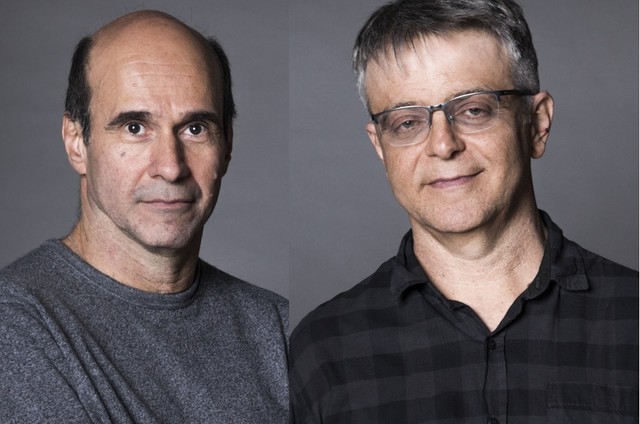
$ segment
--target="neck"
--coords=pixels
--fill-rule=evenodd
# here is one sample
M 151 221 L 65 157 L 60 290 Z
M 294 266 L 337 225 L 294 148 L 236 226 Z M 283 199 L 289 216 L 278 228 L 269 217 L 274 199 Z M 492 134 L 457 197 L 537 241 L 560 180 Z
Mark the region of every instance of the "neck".
M 528 286 L 536 276 L 544 253 L 545 231 L 537 210 L 533 209 L 530 213 L 520 214 L 507 221 L 496 221 L 480 229 L 462 234 L 442 234 L 414 226 L 414 248 L 417 258 L 432 282 L 446 298 L 465 303 L 476 312 L 490 330 L 494 330 L 500 322 L 513 302 Z
M 177 293 L 188 289 L 194 281 L 198 260 L 199 240 L 196 247 L 188 247 L 178 250 L 151 250 L 122 235 L 126 242 L 109 237 L 101 237 L 99 232 L 87 231 L 87 227 L 81 218 L 72 231 L 63 241 L 65 245 L 96 269 L 124 285 L 143 291 L 157 293 Z

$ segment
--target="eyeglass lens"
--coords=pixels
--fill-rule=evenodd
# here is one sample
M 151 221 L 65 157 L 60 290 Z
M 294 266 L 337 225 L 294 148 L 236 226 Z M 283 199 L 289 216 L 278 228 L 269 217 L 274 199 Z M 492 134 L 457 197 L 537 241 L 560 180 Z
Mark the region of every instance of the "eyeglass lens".
M 492 93 L 480 93 L 453 99 L 439 106 L 411 106 L 391 110 L 378 116 L 377 121 L 383 137 L 389 143 L 395 145 L 407 145 L 416 143 L 426 138 L 432 124 L 432 114 L 439 110 L 443 111 L 454 130 L 458 133 L 467 134 L 481 131 L 491 128 L 496 122 L 499 115 L 499 100 L 497 95 Z

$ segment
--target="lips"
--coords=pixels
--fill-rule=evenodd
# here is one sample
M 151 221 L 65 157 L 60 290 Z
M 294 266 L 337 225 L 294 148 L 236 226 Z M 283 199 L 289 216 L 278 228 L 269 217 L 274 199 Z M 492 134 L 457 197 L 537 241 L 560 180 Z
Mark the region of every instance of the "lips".
M 193 203 L 196 201 L 192 198 L 155 198 L 151 199 L 145 199 L 141 200 L 141 203 L 145 203 L 150 205 L 159 206 L 165 206 L 170 207 L 172 206 L 177 207 L 183 205 L 188 205 Z
M 155 199 L 151 200 L 147 200 L 140 202 L 148 208 L 153 211 L 160 213 L 182 213 L 190 209 L 193 205 L 194 201 L 187 199 Z
M 196 203 L 197 196 L 193 195 L 192 193 L 178 192 L 169 193 L 167 189 L 164 193 L 147 193 L 138 197 L 138 202 L 153 210 L 164 212 L 180 212 L 190 208 Z
M 428 182 L 427 185 L 436 188 L 446 188 L 462 186 L 468 183 L 474 179 L 480 172 L 464 174 L 448 177 L 449 176 L 442 177 L 438 177 Z
M 133 197 L 136 202 L 154 205 L 182 205 L 195 203 L 197 199 L 201 197 L 201 193 L 197 187 L 185 185 L 186 186 L 141 186 L 136 188 L 134 192 Z
M 150 200 L 146 200 L 142 202 L 147 203 L 156 203 L 164 204 L 185 203 L 193 203 L 193 200 L 187 199 L 154 199 Z

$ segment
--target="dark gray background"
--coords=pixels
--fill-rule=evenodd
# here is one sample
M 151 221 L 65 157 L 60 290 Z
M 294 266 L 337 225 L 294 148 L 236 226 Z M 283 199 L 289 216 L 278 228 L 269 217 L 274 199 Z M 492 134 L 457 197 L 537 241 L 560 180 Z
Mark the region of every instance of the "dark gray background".
M 289 224 L 288 181 L 288 1 L 227 0 L 223 1 L 189 0 L 100 1 L 94 0 L 34 1 L 2 1 L 0 5 L 0 126 L 2 133 L 0 144 L 1 243 L 0 250 L 0 267 L 36 247 L 45 239 L 66 235 L 75 221 L 78 205 L 78 176 L 70 169 L 61 140 L 60 131 L 67 77 L 73 49 L 82 36 L 92 33 L 105 23 L 128 12 L 145 8 L 159 9 L 172 14 L 207 35 L 215 35 L 223 45 L 230 59 L 238 113 L 235 129 L 233 157 L 216 209 L 206 228 L 201 255 L 207 261 L 239 277 L 268 288 L 288 297 L 289 258 L 287 232 Z
M 224 270 L 291 298 L 291 325 L 315 306 L 360 281 L 396 252 L 401 237 L 408 228 L 407 218 L 392 196 L 381 165 L 364 132 L 367 117 L 357 97 L 350 65 L 350 50 L 359 27 L 382 0 L 269 0 L 186 0 L 94 1 L 72 0 L 52 2 L 28 1 L 0 3 L 0 123 L 3 133 L 0 148 L 1 237 L 0 267 L 49 239 L 67 234 L 74 221 L 77 208 L 77 177 L 68 165 L 59 135 L 67 73 L 73 48 L 79 38 L 122 14 L 143 8 L 157 8 L 171 13 L 202 32 L 218 36 L 230 57 L 239 116 L 236 122 L 233 159 L 217 207 L 204 235 L 202 257 Z M 565 231 L 566 235 L 596 252 L 638 269 L 638 4 L 636 0 L 597 1 L 593 0 L 524 0 L 522 4 L 531 27 L 539 56 L 542 88 L 549 90 L 556 100 L 555 120 L 546 154 L 533 164 L 538 202 Z
M 395 254 L 401 238 L 409 227 L 406 215 L 393 198 L 382 167 L 364 131 L 367 116 L 357 96 L 350 66 L 350 51 L 358 30 L 374 9 L 386 2 L 369 0 L 298 0 L 290 2 L 290 148 L 289 152 L 291 213 L 290 297 L 292 325 L 315 306 L 352 286 L 373 272 L 382 262 Z M 633 268 L 638 269 L 638 0 L 526 0 L 521 2 L 532 31 L 540 62 L 541 87 L 552 93 L 556 101 L 555 120 L 545 156 L 533 163 L 538 205 L 548 212 L 569 238 L 596 252 Z

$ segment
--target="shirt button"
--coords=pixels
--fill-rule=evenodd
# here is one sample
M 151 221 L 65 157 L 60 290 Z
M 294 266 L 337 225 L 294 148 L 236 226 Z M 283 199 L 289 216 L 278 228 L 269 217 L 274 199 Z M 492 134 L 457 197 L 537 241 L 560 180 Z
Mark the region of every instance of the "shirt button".
M 499 424 L 499 419 L 493 416 L 489 418 L 488 423 L 489 424 Z
M 496 346 L 496 342 L 492 339 L 488 341 L 488 348 L 491 350 L 495 350 Z M 492 418 L 493 420 L 493 417 Z M 497 424 L 497 421 L 496 422 Z

